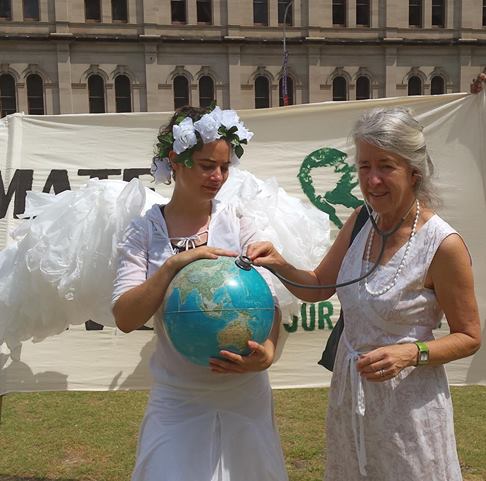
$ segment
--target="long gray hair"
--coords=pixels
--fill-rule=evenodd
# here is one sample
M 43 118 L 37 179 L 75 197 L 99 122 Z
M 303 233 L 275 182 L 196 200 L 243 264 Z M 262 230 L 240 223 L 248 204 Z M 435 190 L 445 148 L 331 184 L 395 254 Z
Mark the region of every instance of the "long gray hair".
M 356 123 L 351 133 L 355 146 L 360 140 L 397 155 L 406 160 L 412 170 L 419 178 L 414 187 L 415 193 L 419 201 L 432 208 L 438 207 L 441 203 L 435 187 L 432 182 L 432 177 L 434 173 L 434 166 L 427 150 L 422 126 L 413 116 L 409 109 L 401 107 L 375 108 L 364 113 Z

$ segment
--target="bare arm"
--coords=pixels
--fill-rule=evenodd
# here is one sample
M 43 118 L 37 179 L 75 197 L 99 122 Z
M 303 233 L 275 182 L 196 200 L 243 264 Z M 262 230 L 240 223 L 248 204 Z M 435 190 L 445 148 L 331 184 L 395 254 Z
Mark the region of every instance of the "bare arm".
M 169 285 L 176 273 L 186 265 L 198 259 L 206 258 L 211 259 L 216 259 L 219 255 L 234 256 L 238 254 L 222 249 L 204 246 L 182 252 L 171 257 L 164 263 L 156 273 L 141 284 L 129 290 L 120 296 L 113 306 L 113 312 L 118 328 L 124 332 L 130 332 L 144 325 L 155 313 L 162 303 Z
M 339 232 L 334 242 L 329 250 L 318 266 L 312 271 L 298 269 L 286 261 L 276 250 L 271 243 L 256 243 L 249 246 L 247 254 L 256 266 L 268 266 L 284 277 L 296 283 L 307 285 L 335 284 L 336 282 L 340 267 L 349 245 L 352 230 L 355 223 L 357 214 L 360 210 L 355 210 Z M 330 298 L 335 292 L 335 288 L 323 289 L 310 289 L 295 287 L 289 284 L 284 283 L 288 290 L 297 297 L 307 302 L 315 302 Z
M 481 341 L 480 322 L 477 303 L 475 298 L 473 276 L 468 252 L 461 238 L 456 235 L 451 235 L 442 242 L 432 262 L 428 272 L 426 284 L 430 283 L 436 294 L 438 302 L 443 310 L 450 329 L 450 334 L 440 339 L 427 342 L 429 350 L 429 364 L 436 365 L 445 363 L 472 355 L 479 349 Z M 417 361 L 418 349 L 414 344 L 400 344 L 378 348 L 364 355 L 357 364 L 358 369 L 364 377 L 371 381 L 381 381 L 389 379 L 406 367 L 416 365 Z M 385 371 L 386 375 L 379 374 L 381 369 Z

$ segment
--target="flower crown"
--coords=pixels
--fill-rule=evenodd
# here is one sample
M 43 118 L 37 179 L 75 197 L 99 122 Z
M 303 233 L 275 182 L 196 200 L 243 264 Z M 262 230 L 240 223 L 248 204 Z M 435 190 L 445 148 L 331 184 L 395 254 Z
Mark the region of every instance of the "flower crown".
M 230 143 L 232 150 L 231 164 L 236 165 L 244 152 L 242 144 L 246 144 L 253 137 L 253 133 L 248 130 L 240 120 L 235 110 L 223 110 L 216 106 L 212 108 L 198 120 L 194 122 L 191 117 L 183 113 L 177 118 L 171 131 L 162 132 L 157 136 L 156 154 L 152 161 L 151 172 L 156 183 L 170 184 L 171 176 L 171 170 L 168 156 L 170 151 L 174 151 L 177 155 L 175 161 L 183 164 L 187 167 L 192 167 L 193 163 L 192 156 L 193 152 L 200 149 L 204 144 L 223 139 Z

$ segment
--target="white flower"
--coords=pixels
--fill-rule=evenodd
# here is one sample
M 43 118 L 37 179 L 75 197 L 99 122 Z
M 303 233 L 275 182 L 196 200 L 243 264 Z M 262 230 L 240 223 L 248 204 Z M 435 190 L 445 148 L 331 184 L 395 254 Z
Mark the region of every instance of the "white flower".
M 194 127 L 193 121 L 190 117 L 186 117 L 179 125 L 173 125 L 173 134 L 174 138 L 173 149 L 177 154 L 181 153 L 197 144 L 197 140 Z
M 239 118 L 237 114 L 234 110 L 223 110 L 222 113 L 221 124 L 225 126 L 228 130 L 232 127 L 237 125 L 239 122 Z
M 164 183 L 165 184 L 170 184 L 171 180 L 172 171 L 170 165 L 169 159 L 167 157 L 162 159 L 158 157 L 153 157 L 150 172 L 153 177 L 156 184 Z
M 222 136 L 218 132 L 220 125 L 218 118 L 211 113 L 203 115 L 201 119 L 194 123 L 194 127 L 199 133 L 204 143 L 208 143 L 217 140 Z
M 236 133 L 241 141 L 245 139 L 248 141 L 250 141 L 254 134 L 254 133 L 250 131 L 246 128 L 242 122 L 238 122 L 237 127 L 238 128 Z

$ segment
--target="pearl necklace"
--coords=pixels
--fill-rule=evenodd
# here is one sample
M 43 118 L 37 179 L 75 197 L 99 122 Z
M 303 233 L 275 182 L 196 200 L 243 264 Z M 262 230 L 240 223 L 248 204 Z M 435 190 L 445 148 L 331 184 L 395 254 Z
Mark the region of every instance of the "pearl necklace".
M 420 213 L 420 204 L 418 200 L 416 200 L 416 212 L 411 232 L 408 240 L 405 247 L 405 251 L 403 255 L 400 263 L 391 281 L 387 284 L 381 289 L 375 291 L 370 288 L 366 278 L 364 284 L 367 292 L 372 296 L 379 296 L 387 292 L 394 287 L 401 273 L 406 261 L 413 240 L 416 234 L 416 230 Z M 365 257 L 365 261 L 369 263 L 370 256 L 374 235 L 374 229 L 372 229 L 370 235 L 369 240 L 367 246 Z

